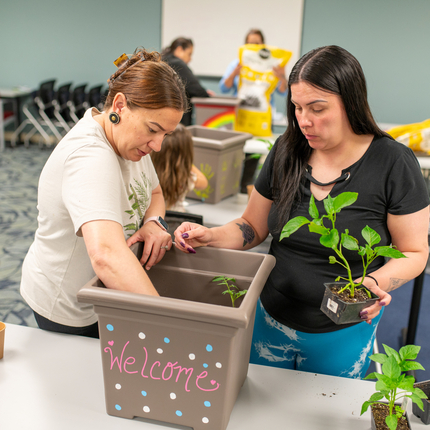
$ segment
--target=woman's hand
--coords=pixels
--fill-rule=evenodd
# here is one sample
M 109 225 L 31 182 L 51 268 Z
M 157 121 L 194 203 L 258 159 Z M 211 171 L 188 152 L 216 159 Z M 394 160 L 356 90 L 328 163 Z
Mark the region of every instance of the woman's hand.
M 378 316 L 380 312 L 382 307 L 390 304 L 392 298 L 390 294 L 378 287 L 373 279 L 369 278 L 365 278 L 365 282 L 362 284 L 373 293 L 381 298 L 374 304 L 364 309 L 360 313 L 360 317 L 370 325 L 372 323 L 372 319 Z
M 210 229 L 199 224 L 184 222 L 177 228 L 174 234 L 175 236 L 175 244 L 178 249 L 186 253 L 195 253 L 194 248 L 208 245 L 212 239 L 212 233 Z
M 157 223 L 150 221 L 144 225 L 125 242 L 129 247 L 137 242 L 144 242 L 144 247 L 140 263 L 145 266 L 146 270 L 148 270 L 160 261 L 164 256 L 166 251 L 171 249 L 172 243 L 171 235 L 159 227 Z

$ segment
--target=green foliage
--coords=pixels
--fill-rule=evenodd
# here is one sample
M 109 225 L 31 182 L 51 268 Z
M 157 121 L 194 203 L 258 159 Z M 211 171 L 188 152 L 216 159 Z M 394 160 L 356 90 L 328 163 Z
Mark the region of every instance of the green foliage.
M 335 226 L 337 216 L 342 209 L 353 204 L 358 199 L 358 193 L 350 192 L 344 192 L 333 198 L 329 195 L 323 201 L 324 207 L 326 214 L 320 216 L 313 194 L 311 197 L 309 205 L 309 213 L 311 220 L 301 216 L 293 218 L 284 226 L 280 236 L 280 241 L 288 237 L 304 225 L 308 225 L 309 231 L 320 235 L 320 242 L 324 247 L 331 248 L 337 256 L 329 256 L 329 264 L 338 264 L 345 268 L 347 272 L 347 278 L 339 276 L 336 281 L 343 279 L 349 282 L 341 291 L 348 289 L 350 292 L 350 297 L 354 297 L 355 289 L 361 286 L 366 275 L 367 269 L 372 262 L 379 256 L 394 258 L 406 258 L 406 256 L 392 246 L 384 246 L 374 247 L 382 240 L 378 233 L 368 226 L 364 227 L 361 233 L 363 238 L 366 242 L 365 246 L 361 246 L 358 240 L 350 235 L 347 228 L 344 233 L 339 234 Z M 354 282 L 349 264 L 343 254 L 343 248 L 356 252 L 362 257 L 363 267 L 363 273 L 360 282 Z M 324 223 L 325 218 L 329 222 L 330 226 L 326 227 Z
M 399 352 L 383 344 L 385 354 L 380 353 L 369 356 L 372 361 L 382 364 L 382 373 L 374 372 L 365 377 L 364 379 L 378 379 L 375 384 L 376 392 L 371 396 L 369 400 L 363 403 L 361 413 L 362 414 L 373 404 L 384 404 L 388 403 L 379 401 L 385 398 L 388 402 L 389 410 L 389 414 L 386 419 L 386 423 L 390 430 L 396 430 L 398 421 L 405 412 L 401 407 L 394 404 L 405 398 L 410 398 L 423 411 L 423 404 L 422 399 L 427 399 L 427 397 L 421 389 L 414 387 L 415 380 L 413 376 L 406 376 L 404 372 L 412 370 L 424 370 L 421 364 L 414 361 L 422 347 L 413 345 L 408 345 L 400 348 Z
M 239 290 L 239 289 L 234 283 L 237 281 L 233 278 L 231 278 L 224 276 L 220 276 L 212 279 L 212 282 L 218 282 L 218 285 L 223 285 L 228 289 L 224 291 L 223 290 L 222 294 L 229 294 L 231 298 L 232 303 L 232 307 L 235 307 L 235 301 L 240 297 L 246 294 L 248 290 Z

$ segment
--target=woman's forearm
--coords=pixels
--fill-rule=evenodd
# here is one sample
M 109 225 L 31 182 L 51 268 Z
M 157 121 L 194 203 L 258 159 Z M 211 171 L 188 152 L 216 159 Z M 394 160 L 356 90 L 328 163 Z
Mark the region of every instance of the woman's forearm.
M 260 237 L 252 226 L 244 218 L 239 218 L 221 227 L 215 227 L 211 229 L 214 238 L 208 243 L 208 246 L 231 249 L 246 250 L 253 248 L 263 242 L 267 236 Z

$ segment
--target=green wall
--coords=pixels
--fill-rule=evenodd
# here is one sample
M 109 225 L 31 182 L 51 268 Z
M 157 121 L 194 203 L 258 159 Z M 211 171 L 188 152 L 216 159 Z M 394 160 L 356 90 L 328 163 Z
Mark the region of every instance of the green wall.
M 430 57 L 429 53 L 430 33 L 430 0 L 305 0 L 303 33 L 302 40 L 302 55 L 315 47 L 333 44 L 339 45 L 350 51 L 360 61 L 367 79 L 369 101 L 376 120 L 385 123 L 408 123 L 422 121 L 430 117 Z
M 24 85 L 36 88 L 41 81 L 56 77 L 58 85 L 72 80 L 76 84 L 86 82 L 90 85 L 104 83 L 115 70 L 113 60 L 123 52 L 130 53 L 138 46 L 159 50 L 161 41 L 161 16 L 162 0 L 124 0 L 120 2 L 112 0 L 0 0 L 0 56 L 2 63 L 0 74 L 0 87 L 10 87 Z M 370 104 L 377 121 L 387 123 L 399 123 L 418 122 L 430 117 L 430 58 L 428 54 L 430 37 L 430 0 L 305 0 L 302 45 L 302 54 L 316 47 L 331 44 L 341 45 L 355 55 L 361 63 L 367 78 Z M 284 99 L 277 99 L 277 110 L 284 109 Z
M 2 42 L 0 46 L 0 55 L 2 66 L 0 73 L 0 87 L 9 87 L 25 85 L 35 89 L 43 79 L 57 78 L 57 85 L 71 81 L 77 84 L 86 82 L 90 85 L 104 83 L 116 69 L 112 62 L 124 52 L 131 53 L 137 46 L 143 46 L 148 49 L 160 49 L 161 0 L 72 0 L 0 0 L 0 33 Z

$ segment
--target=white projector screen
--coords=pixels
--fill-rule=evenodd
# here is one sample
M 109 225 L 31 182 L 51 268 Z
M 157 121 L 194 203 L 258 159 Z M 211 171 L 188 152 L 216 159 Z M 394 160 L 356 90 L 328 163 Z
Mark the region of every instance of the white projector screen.
M 261 3 L 248 0 L 219 0 L 215 1 L 199 0 L 162 0 L 162 29 L 161 33 L 162 49 L 170 45 L 172 41 L 178 37 L 192 38 L 194 45 L 194 51 L 192 60 L 189 65 L 195 75 L 219 77 L 223 75 L 229 63 L 238 56 L 238 48 L 244 44 L 245 35 L 252 28 L 258 28 L 263 32 L 266 44 L 292 51 L 293 55 L 286 67 L 287 74 L 300 56 L 304 0 L 266 0 Z

